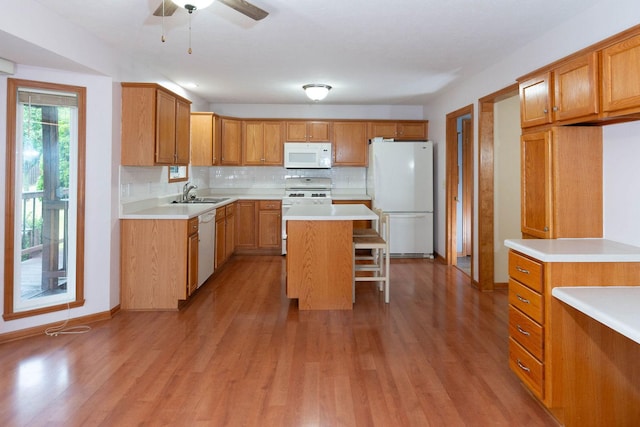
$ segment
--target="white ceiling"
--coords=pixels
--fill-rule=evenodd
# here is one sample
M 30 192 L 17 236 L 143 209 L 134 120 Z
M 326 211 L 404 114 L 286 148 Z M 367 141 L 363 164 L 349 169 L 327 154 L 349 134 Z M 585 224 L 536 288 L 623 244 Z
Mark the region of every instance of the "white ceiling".
M 325 83 L 334 87 L 323 103 L 334 104 L 422 105 L 428 102 L 429 97 L 450 84 L 485 68 L 570 18 L 578 11 L 601 0 L 264 0 L 250 0 L 271 14 L 263 20 L 257 22 L 216 1 L 210 8 L 195 11 L 192 17 L 192 55 L 188 54 L 189 21 L 187 11 L 179 8 L 173 16 L 164 18 L 165 43 L 161 42 L 162 18 L 151 16 L 162 0 L 34 0 L 43 6 L 84 28 L 121 52 L 156 70 L 180 86 L 193 81 L 199 86 L 189 90 L 210 103 L 297 104 L 308 102 L 300 86 L 309 83 Z M 36 50 L 31 56 L 27 50 L 15 54 L 25 65 L 42 65 L 48 56 Z M 0 41 L 7 41 L 7 34 L 0 34 Z

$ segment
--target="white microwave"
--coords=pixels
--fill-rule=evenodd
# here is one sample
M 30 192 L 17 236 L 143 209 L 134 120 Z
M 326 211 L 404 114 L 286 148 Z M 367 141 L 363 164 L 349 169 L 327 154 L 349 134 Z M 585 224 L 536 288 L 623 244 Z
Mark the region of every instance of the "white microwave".
M 289 142 L 284 142 L 284 164 L 285 168 L 303 169 L 304 168 L 331 168 L 332 160 L 332 150 L 331 143 L 311 143 Z

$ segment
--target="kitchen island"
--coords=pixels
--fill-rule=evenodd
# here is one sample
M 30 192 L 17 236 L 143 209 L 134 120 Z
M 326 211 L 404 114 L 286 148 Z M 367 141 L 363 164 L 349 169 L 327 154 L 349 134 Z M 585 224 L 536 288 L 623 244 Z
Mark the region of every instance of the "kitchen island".
M 286 221 L 287 235 L 287 298 L 298 299 L 299 310 L 350 310 L 353 306 L 352 296 L 353 276 L 353 220 L 378 220 L 377 214 L 362 204 L 322 205 L 293 205 L 282 219 Z

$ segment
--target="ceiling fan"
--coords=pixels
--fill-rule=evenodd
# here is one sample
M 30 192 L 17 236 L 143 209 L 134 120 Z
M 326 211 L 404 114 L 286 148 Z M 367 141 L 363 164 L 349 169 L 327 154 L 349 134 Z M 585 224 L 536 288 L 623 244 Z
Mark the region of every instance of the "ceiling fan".
M 266 17 L 269 13 L 262 9 L 244 0 L 216 0 L 257 21 L 258 21 Z M 169 1 L 163 0 L 162 2 L 152 15 L 164 17 L 173 15 L 179 6 L 178 4 L 173 1 Z M 182 1 L 177 3 L 184 4 L 184 8 L 191 12 L 197 8 L 194 5 L 187 1 Z

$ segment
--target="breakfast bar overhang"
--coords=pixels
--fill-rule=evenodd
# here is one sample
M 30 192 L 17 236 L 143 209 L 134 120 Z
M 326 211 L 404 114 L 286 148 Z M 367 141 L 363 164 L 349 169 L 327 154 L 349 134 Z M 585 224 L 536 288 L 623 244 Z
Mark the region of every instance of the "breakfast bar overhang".
M 287 237 L 286 284 L 287 298 L 298 299 L 299 310 L 350 310 L 353 306 L 352 296 L 353 276 L 353 220 L 368 220 L 375 221 L 379 218 L 372 210 L 361 204 L 321 205 L 293 205 L 283 218 L 286 222 Z

